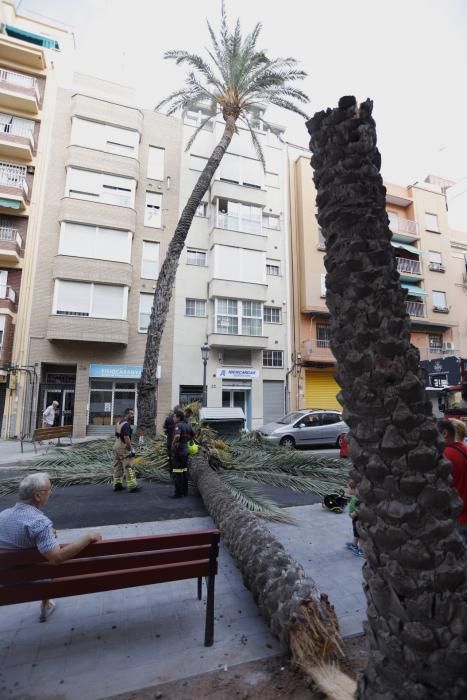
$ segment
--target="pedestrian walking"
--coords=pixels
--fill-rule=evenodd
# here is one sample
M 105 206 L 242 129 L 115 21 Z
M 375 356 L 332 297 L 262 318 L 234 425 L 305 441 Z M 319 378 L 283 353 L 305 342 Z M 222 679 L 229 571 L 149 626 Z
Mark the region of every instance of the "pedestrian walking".
M 188 495 L 188 465 L 189 453 L 188 444 L 194 437 L 194 432 L 191 426 L 186 420 L 183 410 L 177 410 L 175 414 L 175 425 L 172 452 L 173 465 L 172 469 L 175 491 L 172 498 L 181 498 Z
M 132 425 L 134 418 L 134 410 L 128 407 L 124 412 L 123 419 L 116 425 L 115 440 L 113 448 L 114 461 L 113 491 L 120 491 L 124 490 L 123 479 L 125 475 L 129 492 L 132 493 L 140 490 L 137 483 L 136 474 L 133 465 L 135 454 L 131 444 L 131 438 L 133 430 Z
M 357 509 L 358 505 L 358 499 L 356 489 L 356 483 L 352 480 L 350 480 L 347 485 L 347 491 L 350 496 L 349 505 L 349 515 L 352 519 L 353 539 L 352 541 L 346 542 L 346 546 L 351 552 L 357 556 L 363 557 L 364 553 L 360 545 L 360 538 L 358 528 L 358 513 Z
M 54 426 L 58 417 L 58 412 L 59 402 L 55 400 L 48 406 L 47 406 L 42 415 L 42 424 L 43 428 L 48 428 Z
M 42 512 L 42 508 L 47 504 L 51 490 L 51 482 L 48 474 L 44 472 L 28 475 L 19 484 L 19 501 L 11 508 L 4 510 L 0 513 L 0 549 L 23 549 L 36 548 L 48 562 L 54 565 L 58 565 L 73 558 L 91 543 L 99 542 L 102 538 L 101 533 L 93 532 L 84 534 L 76 541 L 62 546 L 58 544 L 57 536 L 50 519 Z M 45 622 L 55 610 L 55 603 L 47 599 L 41 602 L 39 622 Z M 44 569 L 44 579 L 48 575 Z

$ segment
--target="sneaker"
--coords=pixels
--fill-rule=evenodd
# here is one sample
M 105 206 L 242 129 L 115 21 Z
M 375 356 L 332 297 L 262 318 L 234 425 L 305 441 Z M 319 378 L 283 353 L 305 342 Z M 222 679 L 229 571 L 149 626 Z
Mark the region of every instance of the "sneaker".
M 53 601 L 49 600 L 45 606 L 42 602 L 41 604 L 39 622 L 43 622 L 47 621 L 56 609 L 56 605 Z
M 354 552 L 357 556 L 364 557 L 365 557 L 365 555 L 363 551 L 360 547 L 356 547 L 355 551 Z
M 345 543 L 346 548 L 352 551 L 356 548 L 356 545 L 352 544 L 354 543 L 350 541 Z

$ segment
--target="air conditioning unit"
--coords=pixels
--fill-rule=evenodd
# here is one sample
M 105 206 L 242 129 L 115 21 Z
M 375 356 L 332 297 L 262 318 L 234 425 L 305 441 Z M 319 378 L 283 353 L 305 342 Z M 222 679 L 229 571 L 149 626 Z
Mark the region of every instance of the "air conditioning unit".
M 442 307 L 434 305 L 433 307 L 433 311 L 438 312 L 445 313 L 449 313 L 449 309 L 446 307 Z
M 454 343 L 450 341 L 445 341 L 447 342 L 443 342 L 443 346 L 442 347 L 443 351 L 453 351 L 455 348 Z

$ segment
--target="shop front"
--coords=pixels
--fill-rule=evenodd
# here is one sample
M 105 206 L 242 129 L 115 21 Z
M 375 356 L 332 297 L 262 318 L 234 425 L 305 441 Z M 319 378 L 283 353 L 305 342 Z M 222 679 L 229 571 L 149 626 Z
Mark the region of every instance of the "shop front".
M 306 369 L 305 380 L 305 405 L 303 408 L 337 409 L 339 411 L 343 409 L 337 399 L 337 395 L 340 389 L 334 377 L 335 373 L 335 369 L 324 368 L 322 369 L 317 368 L 313 369 Z
M 252 379 L 257 379 L 259 375 L 258 371 L 250 368 L 218 368 L 216 374 L 218 378 L 222 379 L 222 408 L 238 408 L 242 409 L 245 416 L 245 423 L 247 428 L 251 430 L 252 424 Z

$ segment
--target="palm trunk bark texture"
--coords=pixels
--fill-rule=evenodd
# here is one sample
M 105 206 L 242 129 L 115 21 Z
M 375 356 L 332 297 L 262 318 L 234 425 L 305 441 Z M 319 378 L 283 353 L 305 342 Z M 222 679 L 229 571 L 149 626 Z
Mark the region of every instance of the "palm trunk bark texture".
M 230 143 L 235 132 L 235 118 L 231 116 L 226 118 L 226 124 L 223 135 L 213 152 L 199 178 L 183 210 L 170 243 L 157 281 L 147 334 L 147 338 L 142 373 L 138 388 L 138 427 L 143 430 L 147 437 L 156 437 L 156 420 L 157 406 L 156 389 L 157 381 L 156 376 L 161 342 L 172 295 L 179 261 L 189 230 L 197 209 Z
M 391 237 L 385 206 L 385 189 L 379 172 L 381 163 L 370 99 L 358 105 L 354 97 L 344 97 L 337 108 L 319 112 L 307 123 L 317 192 L 318 220 L 326 240 L 327 304 L 331 313 L 331 348 L 337 360 L 337 378 L 346 421 L 350 427 L 350 451 L 359 497 L 359 524 L 366 556 L 363 572 L 368 608 L 366 630 L 370 650 L 368 663 L 358 682 L 358 699 L 373 700 L 459 700 L 467 698 L 467 561 L 465 547 L 456 529 L 456 519 L 461 509 L 459 497 L 451 485 L 450 464 L 442 455 L 443 445 L 435 424 L 419 366 L 419 353 L 410 343 L 410 321 L 405 308 L 406 293 L 401 288 L 390 241 Z

